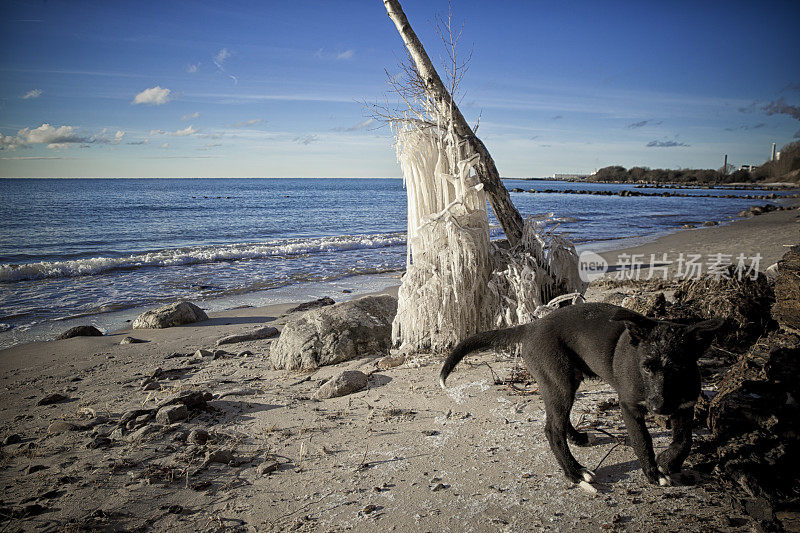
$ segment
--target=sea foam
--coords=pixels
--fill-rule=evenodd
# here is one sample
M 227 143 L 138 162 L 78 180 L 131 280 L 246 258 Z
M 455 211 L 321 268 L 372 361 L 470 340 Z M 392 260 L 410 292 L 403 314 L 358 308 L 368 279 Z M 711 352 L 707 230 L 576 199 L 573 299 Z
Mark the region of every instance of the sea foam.
M 208 263 L 301 255 L 364 249 L 372 249 L 403 245 L 406 241 L 406 233 L 397 233 L 335 236 L 331 237 L 284 239 L 259 243 L 250 243 L 202 246 L 160 250 L 117 257 L 96 257 L 83 259 L 15 264 L 0 264 L 0 282 L 9 282 L 49 278 L 60 278 L 102 274 L 118 270 Z

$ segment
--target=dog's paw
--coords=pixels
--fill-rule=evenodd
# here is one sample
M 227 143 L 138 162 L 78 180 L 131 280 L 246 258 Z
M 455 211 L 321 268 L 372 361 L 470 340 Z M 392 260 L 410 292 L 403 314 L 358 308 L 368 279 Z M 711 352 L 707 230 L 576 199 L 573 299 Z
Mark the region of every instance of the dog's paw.
M 658 479 L 658 484 L 663 487 L 672 485 L 672 482 L 670 478 L 665 476 L 659 476 Z
M 586 481 L 580 481 L 578 484 L 579 487 L 586 492 L 594 497 L 597 493 L 597 489 L 588 482 Z
M 595 478 L 596 474 L 592 471 L 584 468 L 580 470 L 580 472 L 581 476 L 585 482 L 590 483 L 595 481 Z

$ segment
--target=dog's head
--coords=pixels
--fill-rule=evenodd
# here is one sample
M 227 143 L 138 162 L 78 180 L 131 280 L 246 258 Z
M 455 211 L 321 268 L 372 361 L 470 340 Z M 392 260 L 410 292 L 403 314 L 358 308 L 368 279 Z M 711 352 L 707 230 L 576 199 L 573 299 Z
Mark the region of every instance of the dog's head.
M 717 332 L 724 324 L 724 320 L 714 319 L 703 321 L 690 326 L 664 321 L 653 320 L 643 317 L 631 319 L 629 316 L 622 320 L 628 332 L 632 344 L 637 351 L 639 369 L 644 385 L 647 408 L 658 414 L 672 414 L 678 409 L 691 407 L 696 401 L 700 392 L 700 379 L 697 360 L 708 348 Z

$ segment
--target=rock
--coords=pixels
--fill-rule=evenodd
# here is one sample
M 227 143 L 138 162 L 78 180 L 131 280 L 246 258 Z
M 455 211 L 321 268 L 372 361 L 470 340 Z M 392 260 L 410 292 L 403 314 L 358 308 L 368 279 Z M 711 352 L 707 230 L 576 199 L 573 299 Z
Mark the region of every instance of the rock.
M 189 414 L 187 407 L 181 403 L 177 405 L 171 405 L 163 407 L 157 411 L 155 419 L 159 423 L 165 425 L 169 425 L 187 418 Z
M 332 298 L 328 297 L 324 297 L 319 299 L 301 304 L 287 311 L 286 314 L 297 312 L 306 311 L 335 304 L 335 302 Z
M 49 424 L 47 431 L 48 434 L 60 434 L 65 432 L 74 431 L 85 430 L 89 427 L 69 422 L 62 420 L 56 420 Z
M 384 370 L 390 369 L 401 365 L 405 363 L 406 359 L 405 355 L 400 354 L 398 355 L 388 355 L 382 358 L 377 361 L 377 367 Z
M 221 338 L 216 341 L 216 346 L 227 344 L 243 342 L 256 340 L 260 340 L 277 336 L 279 332 L 276 327 L 264 326 L 245 333 L 229 335 Z
M 152 416 L 154 410 L 150 409 L 136 409 L 125 412 L 117 423 L 117 427 L 125 427 L 130 422 L 134 421 L 140 417 L 147 415 Z
M 148 377 L 143 380 L 140 384 L 141 390 L 146 391 L 154 390 L 158 390 L 162 387 L 158 381 Z
M 234 459 L 234 455 L 231 449 L 218 449 L 216 450 L 207 452 L 205 458 L 204 463 L 220 463 L 227 464 L 231 463 Z
M 269 460 L 261 463 L 257 468 L 257 472 L 261 475 L 266 475 L 276 471 L 279 467 L 279 463 L 275 461 Z
M 800 333 L 800 282 L 800 245 L 796 245 L 789 250 L 778 263 L 774 286 L 775 300 L 771 310 L 773 318 L 785 329 Z
M 391 325 L 397 310 L 397 298 L 389 295 L 369 296 L 309 311 L 288 320 L 280 336 L 271 349 L 270 354 L 272 366 L 277 369 L 313 369 L 323 365 L 333 364 L 372 354 L 387 353 L 391 345 Z
M 126 436 L 125 440 L 129 442 L 135 442 L 143 439 L 153 434 L 158 432 L 161 428 L 161 426 L 153 424 L 149 424 L 142 427 Z M 112 432 L 112 438 L 114 438 L 114 432 Z
M 344 396 L 361 390 L 367 386 L 368 382 L 368 376 L 362 372 L 358 371 L 350 370 L 341 373 L 326 382 L 319 388 L 312 398 L 318 400 Z
M 218 350 L 214 350 L 213 355 L 213 359 L 215 360 L 231 356 L 233 355 L 228 352 L 224 350 L 220 349 Z
M 20 435 L 18 434 L 11 434 L 7 436 L 6 436 L 4 440 L 3 441 L 3 445 L 5 446 L 14 444 L 19 443 L 22 439 Z
M 120 341 L 120 345 L 132 344 L 137 343 L 144 343 L 148 342 L 148 341 L 128 336 L 126 336 Z
M 132 325 L 132 329 L 155 329 L 171 327 L 192 323 L 209 319 L 204 311 L 192 303 L 185 301 L 178 302 L 145 312 L 135 319 Z
M 26 468 L 25 473 L 29 475 L 36 472 L 44 470 L 49 469 L 49 466 L 41 464 L 33 464 L 35 465 L 31 465 Z
M 253 354 L 254 353 L 249 350 L 246 350 L 236 353 L 237 357 L 245 357 L 253 355 Z
M 111 446 L 112 441 L 109 437 L 102 435 L 95 435 L 86 445 L 86 449 L 96 449 Z
M 204 445 L 208 441 L 209 437 L 209 433 L 205 429 L 199 428 L 195 428 L 190 431 L 186 439 L 187 443 L 191 444 Z
M 172 395 L 158 404 L 155 410 L 158 410 L 169 405 L 177 405 L 181 404 L 186 406 L 189 410 L 196 409 L 206 409 L 206 402 L 212 399 L 211 393 L 204 391 L 182 391 Z
M 80 336 L 103 336 L 103 333 L 95 327 L 90 325 L 81 325 L 69 329 L 58 336 L 55 340 L 60 340 L 67 339 Z
M 113 430 L 109 436 L 112 441 L 121 441 L 124 437 L 124 430 L 122 427 L 118 427 L 114 430 Z
M 41 406 L 55 404 L 64 402 L 70 400 L 70 398 L 62 394 L 58 393 L 54 393 L 46 396 L 40 399 L 37 403 L 37 405 Z
M 717 226 L 719 222 L 715 221 L 707 221 L 702 224 L 704 227 L 708 227 Z
M 688 223 L 690 224 L 685 224 L 681 226 L 681 229 L 693 229 L 697 227 L 695 224 L 694 224 Z
M 214 352 L 207 350 L 203 349 L 199 349 L 194 353 L 193 357 L 198 359 L 207 358 L 205 357 L 213 358 L 214 356 Z
M 221 392 L 217 395 L 215 399 L 221 399 L 228 396 L 245 396 L 254 395 L 260 392 L 252 388 L 237 388 Z
M 749 210 L 743 210 L 738 213 L 739 218 L 740 217 L 747 218 L 754 216 L 754 213 L 752 212 L 748 209 Z

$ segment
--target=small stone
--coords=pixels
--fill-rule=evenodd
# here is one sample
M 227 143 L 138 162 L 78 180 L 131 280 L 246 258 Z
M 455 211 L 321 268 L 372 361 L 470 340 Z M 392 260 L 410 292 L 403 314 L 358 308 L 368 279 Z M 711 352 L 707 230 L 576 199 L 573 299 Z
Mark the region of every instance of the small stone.
M 163 407 L 156 413 L 156 421 L 164 425 L 169 425 L 171 424 L 187 418 L 189 414 L 187 407 L 181 404 L 179 405 L 172 405 Z
M 361 513 L 365 515 L 370 514 L 377 510 L 378 508 L 376 505 L 372 504 L 367 504 L 361 511 Z
M 279 467 L 279 463 L 275 461 L 266 461 L 262 463 L 257 467 L 257 472 L 261 475 L 266 475 L 276 471 Z
M 198 359 L 202 359 L 208 357 L 213 358 L 214 356 L 214 352 L 207 350 L 203 349 L 199 349 L 194 353 L 194 357 Z
M 377 364 L 378 368 L 385 370 L 397 367 L 405 363 L 406 359 L 406 355 L 388 355 L 378 360 Z
M 368 376 L 360 371 L 349 370 L 351 371 L 345 371 L 329 380 L 316 391 L 312 398 L 318 400 L 344 396 L 364 389 L 368 384 Z
M 244 357 L 254 355 L 252 354 L 254 353 L 249 350 L 245 350 L 237 353 L 237 357 Z
M 9 434 L 11 435 L 6 436 L 3 442 L 5 446 L 14 444 L 19 443 L 22 439 L 20 435 L 18 434 Z
M 224 358 L 231 355 L 229 352 L 219 349 L 221 350 L 214 350 L 213 355 L 213 359 L 215 360 L 219 359 Z
M 128 336 L 126 336 L 120 341 L 120 345 L 132 344 L 137 343 L 144 343 L 148 342 L 148 341 Z
M 109 446 L 113 443 L 109 437 L 101 435 L 97 435 L 85 445 L 87 449 L 95 449 Z
M 159 382 L 150 378 L 145 378 L 141 383 L 141 390 L 145 391 L 158 390 L 162 387 Z
M 439 435 L 439 431 L 435 430 L 422 430 L 422 434 L 425 436 L 434 436 Z
M 37 405 L 41 406 L 54 404 L 64 402 L 71 399 L 63 394 L 55 393 L 46 396 L 40 399 L 37 403 Z
M 232 450 L 228 449 L 220 449 L 216 450 L 207 452 L 205 458 L 205 463 L 219 463 L 228 464 L 234 460 L 234 456 Z
M 194 444 L 203 445 L 208 441 L 209 437 L 209 433 L 205 429 L 199 428 L 195 428 L 190 431 L 186 439 L 187 443 Z
M 161 429 L 161 426 L 150 424 L 142 427 L 130 434 L 125 437 L 125 440 L 129 442 L 133 442 L 144 439 L 144 438 L 157 432 Z
M 83 429 L 88 429 L 83 426 L 78 425 L 73 423 L 62 420 L 56 420 L 49 425 L 47 429 L 47 434 L 58 434 L 70 431 L 75 431 Z
M 31 465 L 26 468 L 25 473 L 28 475 L 32 474 L 36 472 L 44 470 L 49 469 L 49 466 L 41 464 L 34 464 L 36 465 Z
M 718 222 L 714 221 L 707 221 L 703 223 L 704 228 L 705 227 L 709 227 L 716 226 L 718 225 Z
M 55 340 L 62 340 L 80 336 L 103 336 L 103 333 L 93 326 L 89 325 L 83 325 L 71 328 L 59 335 Z
M 433 487 L 432 486 L 431 491 L 436 492 L 447 488 L 448 486 L 442 483 L 438 483 Z
M 332 298 L 328 297 L 324 297 L 317 300 L 312 301 L 301 304 L 295 307 L 288 310 L 286 314 L 308 310 L 331 305 L 335 304 L 335 302 Z

